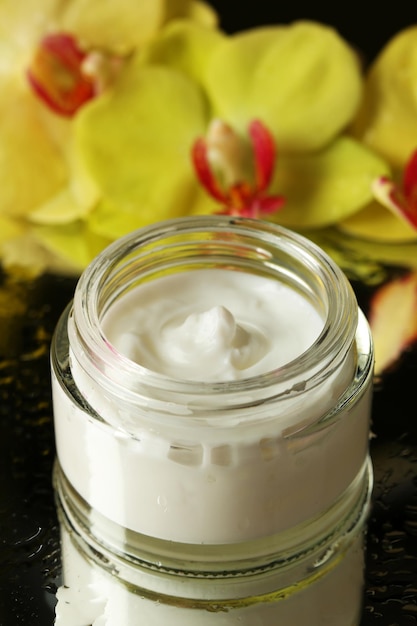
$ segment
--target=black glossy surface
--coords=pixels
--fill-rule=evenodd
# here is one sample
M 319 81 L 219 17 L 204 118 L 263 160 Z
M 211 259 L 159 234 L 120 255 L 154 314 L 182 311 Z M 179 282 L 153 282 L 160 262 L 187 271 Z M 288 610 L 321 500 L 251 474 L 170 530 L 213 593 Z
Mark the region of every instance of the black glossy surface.
M 51 474 L 55 451 L 54 447 L 50 389 L 49 350 L 51 334 L 61 311 L 72 296 L 75 281 L 58 278 L 44 277 L 35 281 L 17 283 L 14 279 L 4 279 L 0 288 L 0 626 L 45 626 L 53 623 L 54 592 L 60 570 L 60 558 L 58 532 L 51 481 Z
M 49 348 L 51 336 L 58 317 L 72 295 L 75 281 L 56 277 L 43 277 L 35 281 L 18 283 L 9 280 L 0 287 L 0 610 L 0 626 L 51 626 L 53 622 L 54 590 L 59 581 L 60 561 L 58 533 L 51 483 L 51 474 L 54 452 L 49 370 Z M 417 353 L 414 349 L 404 356 L 400 367 L 386 376 L 383 382 L 376 385 L 373 415 L 373 429 L 376 437 L 370 442 L 375 474 L 374 501 L 369 525 L 363 626 L 417 626 L 417 425 L 415 403 L 415 393 L 417 377 Z M 366 309 L 365 294 L 357 292 Z

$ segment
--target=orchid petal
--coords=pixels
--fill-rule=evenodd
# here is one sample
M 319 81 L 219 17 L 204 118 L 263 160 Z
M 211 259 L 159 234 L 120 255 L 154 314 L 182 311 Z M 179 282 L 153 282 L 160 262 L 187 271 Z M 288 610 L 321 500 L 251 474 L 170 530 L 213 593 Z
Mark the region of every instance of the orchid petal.
M 286 204 L 286 200 L 284 196 L 268 196 L 258 200 L 259 204 L 259 212 L 262 217 L 262 214 L 271 214 L 275 213 L 283 208 Z
M 374 181 L 372 187 L 375 198 L 380 201 L 382 205 L 388 208 L 401 219 L 407 222 L 415 229 L 417 229 L 417 201 L 413 202 L 403 195 L 394 182 L 388 178 L 384 177 L 380 177 Z
M 105 247 L 110 243 L 111 239 L 103 237 L 94 232 L 90 231 L 86 223 L 81 221 L 75 221 L 65 227 L 44 225 L 34 226 L 32 230 L 35 235 L 46 251 L 56 259 L 55 263 L 60 263 L 76 272 L 78 272 L 91 262 L 94 257 Z
M 417 237 L 415 229 L 405 221 L 399 218 L 380 204 L 376 202 L 372 202 L 358 212 L 341 221 L 338 227 L 344 232 L 353 236 L 371 241 L 390 242 L 400 242 L 415 241 Z
M 116 207 L 106 199 L 102 199 L 99 203 L 86 219 L 86 226 L 90 232 L 95 234 L 105 239 L 112 240 L 123 236 L 128 233 L 141 227 L 148 223 L 152 222 L 152 217 L 148 214 L 141 211 L 130 211 Z
M 379 374 L 397 361 L 405 349 L 413 342 L 417 340 L 417 273 L 411 273 L 406 276 L 388 283 L 377 291 L 371 303 L 369 319 L 374 341 L 375 351 L 375 373 Z
M 142 211 L 122 209 L 113 205 L 107 200 L 101 200 L 97 206 L 89 214 L 85 220 L 88 230 L 91 233 L 108 240 L 113 240 L 135 230 L 155 221 L 155 216 L 148 211 Z M 218 211 L 219 204 L 211 199 L 209 195 L 197 185 L 194 189 L 189 205 L 193 214 L 212 214 Z
M 392 38 L 378 56 L 368 72 L 362 104 L 353 127 L 354 134 L 375 150 L 379 151 L 395 168 L 402 169 L 417 145 L 417 102 L 415 86 L 415 78 L 417 74 L 417 26 L 413 26 L 402 31 Z
M 55 143 L 42 126 L 39 111 L 30 93 L 14 89 L 10 84 L 5 83 L 0 86 L 0 213 L 5 213 L 11 216 L 19 216 L 27 214 L 35 207 L 45 202 L 56 193 L 66 181 L 66 165 L 63 157 Z
M 192 149 L 192 159 L 197 177 L 203 186 L 213 198 L 222 203 L 227 203 L 227 196 L 220 188 L 215 177 L 208 158 L 208 152 L 206 142 L 203 137 L 196 140 Z
M 82 39 L 88 42 L 90 47 L 103 48 L 119 54 L 127 54 L 152 38 L 166 22 L 172 19 L 188 15 L 192 10 L 192 3 L 188 0 L 157 0 L 147 1 L 125 0 L 72 0 L 65 4 L 61 22 L 62 26 Z
M 167 25 L 148 47 L 143 49 L 141 56 L 143 62 L 151 64 L 162 64 L 186 74 L 198 83 L 201 82 L 206 72 L 207 65 L 215 48 L 224 40 L 224 35 L 218 30 L 205 27 L 187 20 L 177 20 Z
M 272 130 L 281 152 L 314 150 L 322 147 L 346 126 L 354 116 L 359 103 L 362 90 L 362 79 L 357 56 L 333 29 L 312 22 L 297 22 L 291 26 L 250 30 L 229 38 L 216 48 L 209 65 L 206 83 L 217 117 L 232 121 L 243 132 L 249 119 L 259 118 Z
M 214 28 L 218 27 L 219 21 L 219 17 L 215 9 L 207 2 L 199 0 L 195 0 L 191 2 L 188 12 L 187 17 L 191 20 L 201 25 L 209 27 Z
M 254 120 L 249 126 L 249 132 L 252 142 L 254 154 L 255 174 L 257 190 L 262 191 L 267 188 L 271 180 L 274 171 L 276 154 L 274 141 L 272 136 L 266 127 L 258 120 Z
M 58 0 L 26 0 L 20 3 L 13 0 L 1 0 L 0 5 L 0 76 L 13 74 L 22 84 L 27 81 L 21 69 L 28 66 L 33 53 L 33 49 L 44 35 L 55 18 L 59 7 L 62 3 Z
M 60 257 L 53 254 L 43 247 L 32 231 L 26 229 L 26 232 L 18 237 L 12 238 L 2 243 L 1 248 L 2 267 L 7 271 L 18 272 L 26 278 L 34 278 L 47 271 L 59 274 L 70 274 L 79 273 L 80 268 L 75 268 L 73 263 L 69 263 Z
M 0 215 L 0 246 L 4 242 L 10 239 L 16 238 L 24 232 L 24 228 L 21 222 L 11 218 L 5 215 Z
M 68 262 L 64 261 L 59 257 L 45 249 L 37 238 L 33 231 L 23 220 L 19 221 L 0 215 L 0 251 L 2 262 L 2 267 L 7 270 L 19 268 L 20 272 L 24 272 L 25 276 L 33 277 L 39 275 L 47 269 L 51 271 L 64 272 L 68 272 L 69 268 Z
M 114 89 L 81 110 L 75 121 L 75 145 L 74 158 L 78 160 L 78 170 L 84 169 L 100 190 L 101 196 L 111 205 L 118 207 L 120 219 L 124 220 L 124 212 L 137 213 L 142 215 L 144 223 L 185 214 L 192 211 L 192 202 L 194 191 L 197 185 L 192 168 L 190 153 L 195 138 L 203 134 L 207 120 L 206 101 L 197 86 L 180 74 L 163 67 L 139 67 L 133 65 L 126 69 Z
M 375 197 L 382 205 L 390 209 L 394 213 L 400 216 L 402 215 L 401 206 L 396 197 L 397 193 L 397 187 L 394 181 L 387 177 L 383 176 L 374 180 L 372 184 L 372 190 Z
M 404 171 L 402 185 L 399 184 L 387 177 L 380 177 L 375 180 L 372 187 L 376 199 L 384 206 L 390 209 L 396 215 L 409 224 L 415 229 L 417 238 L 417 151 L 415 151 L 407 162 Z
M 297 155 L 280 155 L 279 163 L 270 192 L 278 192 L 286 198 L 285 210 L 278 214 L 277 219 L 283 225 L 300 228 L 315 228 L 333 224 L 347 217 L 369 203 L 372 198 L 371 184 L 375 177 L 387 172 L 387 166 L 379 157 L 357 142 L 346 136 L 342 136 L 325 149 L 316 153 Z
M 31 212 L 29 218 L 30 222 L 39 224 L 62 225 L 68 224 L 76 220 L 84 217 L 88 214 L 88 210 L 85 206 L 78 204 L 70 188 L 65 188 L 46 202 Z

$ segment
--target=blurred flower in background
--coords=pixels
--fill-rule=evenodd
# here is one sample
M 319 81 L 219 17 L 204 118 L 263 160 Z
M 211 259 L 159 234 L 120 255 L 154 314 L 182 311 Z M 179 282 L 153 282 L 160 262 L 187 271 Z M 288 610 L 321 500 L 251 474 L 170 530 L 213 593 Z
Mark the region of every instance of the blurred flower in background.
M 417 340 L 417 272 L 411 272 L 403 276 L 390 281 L 378 289 L 372 301 L 369 316 L 369 320 L 373 333 L 375 345 L 375 374 L 379 375 L 389 368 L 395 365 L 405 350 Z
M 389 173 L 384 160 L 346 133 L 362 99 L 363 80 L 357 56 L 333 29 L 311 22 L 299 22 L 289 26 L 270 26 L 228 36 L 218 28 L 215 14 L 208 5 L 192 2 L 141 2 L 126 0 L 121 3 L 80 0 L 70 3 L 46 0 L 23 10 L 18 3 L 4 2 L 0 10 L 3 33 L 15 33 L 14 38 L 3 37 L 2 66 L 3 112 L 1 125 L 2 187 L 0 210 L 1 249 L 5 267 L 23 264 L 35 270 L 65 268 L 78 273 L 108 242 L 140 226 L 170 217 L 228 210 L 206 192 L 193 166 L 192 153 L 197 140 L 205 137 L 216 118 L 240 138 L 242 153 L 229 156 L 228 171 L 236 167 L 230 161 L 250 154 L 248 127 L 256 118 L 269 130 L 278 156 L 275 169 L 268 176 L 268 196 L 285 198 L 285 209 L 270 216 L 283 224 L 299 229 L 329 225 L 357 211 L 371 200 L 371 180 Z M 252 188 L 255 174 L 249 167 L 237 184 Z
M 69 3 L 58 0 L 29 0 L 23 3 L 5 0 L 0 5 L 0 251 L 4 267 L 21 266 L 34 273 L 47 269 L 77 271 L 107 243 L 104 239 L 86 236 L 84 241 L 80 240 L 80 231 L 75 225 L 77 219 L 83 219 L 88 207 L 94 203 L 94 190 L 83 187 L 79 192 L 72 159 L 72 143 L 74 122 L 80 110 L 95 97 L 102 97 L 111 89 L 123 67 L 171 20 L 183 17 L 215 26 L 216 16 L 209 6 L 189 0 L 154 0 L 150 3 L 136 0 L 105 1 L 91 0 L 75 0 Z M 60 244 L 50 247 L 47 240 L 37 233 L 37 224 L 58 224 L 65 238 L 72 239 L 73 254 L 60 254 Z M 57 100 L 65 109 L 65 93 L 69 101 L 75 96 L 79 106 L 75 106 L 70 117 L 58 114 Z M 83 80 L 94 84 L 88 96 L 79 98 Z M 84 61 L 84 77 L 81 70 L 81 61 Z M 103 85 L 104 76 L 108 82 Z
M 417 168 L 412 166 L 413 156 L 417 149 L 417 93 L 415 88 L 417 73 L 417 26 L 412 26 L 399 33 L 389 41 L 366 72 L 363 96 L 352 126 L 353 135 L 383 157 L 389 165 L 391 170 L 390 188 L 404 191 L 404 181 L 409 189 L 412 185 L 417 190 Z M 416 218 L 410 220 L 407 216 L 407 207 L 392 203 L 387 196 L 387 179 L 375 185 L 376 200 L 343 225 L 347 231 L 361 236 L 389 241 L 417 240 Z M 408 180 L 404 174 L 408 168 Z M 384 206 L 393 211 L 385 211 Z

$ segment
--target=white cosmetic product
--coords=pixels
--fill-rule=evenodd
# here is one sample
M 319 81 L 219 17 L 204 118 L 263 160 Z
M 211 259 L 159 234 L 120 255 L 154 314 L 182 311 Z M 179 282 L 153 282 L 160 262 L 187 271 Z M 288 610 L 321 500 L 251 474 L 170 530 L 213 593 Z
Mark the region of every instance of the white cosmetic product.
M 321 315 L 308 300 L 289 286 L 270 278 L 229 270 L 206 269 L 167 276 L 139 286 L 118 301 L 103 318 L 103 333 L 120 353 L 148 369 L 173 378 L 198 381 L 229 381 L 248 378 L 278 369 L 303 354 L 318 338 L 325 324 Z M 351 376 L 353 365 L 351 361 L 348 365 L 347 382 Z
M 196 570 L 205 572 L 203 578 L 218 577 L 220 572 L 258 571 L 280 568 L 281 560 L 296 562 L 325 538 L 347 532 L 345 522 L 351 512 L 346 503 L 357 502 L 366 485 L 365 509 L 369 500 L 369 466 L 368 441 L 373 357 L 369 329 L 345 277 L 323 252 L 305 239 L 279 227 L 259 221 L 215 216 L 169 221 L 134 233 L 112 245 L 91 264 L 79 281 L 73 302 L 57 327 L 52 353 L 54 414 L 58 461 L 56 475 L 57 494 L 71 525 L 99 550 L 125 555 L 129 562 L 151 564 L 162 571 L 188 571 L 187 579 L 193 579 Z M 261 626 L 272 626 L 276 623 L 265 618 Z M 276 556 L 283 544 L 285 557 Z

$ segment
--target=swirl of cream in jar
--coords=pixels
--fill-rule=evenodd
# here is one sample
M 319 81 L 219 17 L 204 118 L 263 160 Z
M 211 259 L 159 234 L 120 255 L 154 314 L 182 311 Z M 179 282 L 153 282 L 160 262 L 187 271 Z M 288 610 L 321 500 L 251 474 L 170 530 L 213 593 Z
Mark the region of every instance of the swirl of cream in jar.
M 150 370 L 178 379 L 216 381 L 236 380 L 268 372 L 290 362 L 310 347 L 322 330 L 324 321 L 311 302 L 303 295 L 287 285 L 271 278 L 230 270 L 201 269 L 162 277 L 140 285 L 124 296 L 110 308 L 103 320 L 103 329 L 107 338 L 120 353 Z

